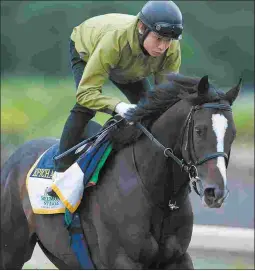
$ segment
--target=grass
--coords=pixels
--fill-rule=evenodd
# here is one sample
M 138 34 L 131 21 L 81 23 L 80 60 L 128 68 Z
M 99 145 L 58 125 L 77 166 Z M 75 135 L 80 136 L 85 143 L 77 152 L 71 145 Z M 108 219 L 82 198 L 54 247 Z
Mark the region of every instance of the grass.
M 35 138 L 49 136 L 56 137 L 60 137 L 63 126 L 71 108 L 72 108 L 75 103 L 75 95 L 73 82 L 69 79 L 55 80 L 50 80 L 44 81 L 40 79 L 25 80 L 24 78 L 12 78 L 14 79 L 3 80 L 1 86 L 2 94 L 1 105 L 2 109 L 1 120 L 1 132 L 10 135 L 19 133 L 22 141 L 26 141 Z M 95 117 L 98 122 L 103 123 L 110 116 L 106 114 L 100 113 Z M 114 91 L 110 92 L 114 95 Z
M 33 77 L 27 78 L 17 77 L 15 78 L 6 78 L 1 81 L 1 107 L 2 111 L 1 118 L 1 131 L 5 136 L 2 138 L 8 138 L 8 143 L 22 144 L 26 141 L 36 138 L 43 137 L 60 137 L 65 121 L 69 113 L 75 102 L 75 89 L 74 84 L 71 78 L 55 78 L 45 79 L 41 77 Z M 233 107 L 233 114 L 237 129 L 237 141 L 246 143 L 252 141 L 254 137 L 254 110 L 253 97 L 240 97 Z M 121 98 L 126 99 L 114 85 L 108 84 L 103 88 L 103 92 L 109 95 Z M 95 120 L 102 124 L 111 116 L 101 113 L 97 113 Z

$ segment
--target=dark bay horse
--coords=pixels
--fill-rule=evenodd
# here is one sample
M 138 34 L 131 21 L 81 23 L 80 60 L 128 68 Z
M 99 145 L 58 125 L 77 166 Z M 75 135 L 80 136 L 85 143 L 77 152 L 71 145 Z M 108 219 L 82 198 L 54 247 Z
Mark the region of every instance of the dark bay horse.
M 85 190 L 83 199 L 79 208 L 84 234 L 95 269 L 193 269 L 193 263 L 187 251 L 192 235 L 193 215 L 189 197 L 190 187 L 190 180 L 194 181 L 194 189 L 200 195 L 202 203 L 211 208 L 219 208 L 228 194 L 226 170 L 232 143 L 235 137 L 235 127 L 231 110 L 231 106 L 239 92 L 241 82 L 226 93 L 221 91 L 208 82 L 208 77 L 195 78 L 171 74 L 168 83 L 157 86 L 146 103 L 137 107 L 131 115 L 131 119 L 135 124 L 119 128 L 112 136 L 115 152 L 106 163 L 97 186 Z M 51 215 L 35 215 L 32 211 L 25 182 L 26 176 L 30 168 L 44 151 L 57 142 L 57 140 L 47 138 L 28 142 L 19 148 L 3 166 L 1 174 L 1 269 L 21 269 L 26 261 L 30 259 L 37 242 L 48 258 L 60 269 L 80 269 L 79 264 L 69 245 L 68 233 L 63 223 L 63 214 Z M 143 123 L 140 128 L 135 125 Z M 148 129 L 141 130 L 142 126 Z

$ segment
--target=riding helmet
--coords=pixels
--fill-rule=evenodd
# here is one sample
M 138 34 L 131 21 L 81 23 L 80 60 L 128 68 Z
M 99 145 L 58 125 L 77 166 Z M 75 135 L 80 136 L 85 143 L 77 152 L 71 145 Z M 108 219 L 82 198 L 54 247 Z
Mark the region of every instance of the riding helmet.
M 143 22 L 146 27 L 147 25 L 147 36 L 149 31 L 152 31 L 156 33 L 160 36 L 171 39 L 180 40 L 182 35 L 183 25 L 182 14 L 178 6 L 172 1 L 149 1 L 144 5 L 142 9 L 138 15 L 139 19 Z

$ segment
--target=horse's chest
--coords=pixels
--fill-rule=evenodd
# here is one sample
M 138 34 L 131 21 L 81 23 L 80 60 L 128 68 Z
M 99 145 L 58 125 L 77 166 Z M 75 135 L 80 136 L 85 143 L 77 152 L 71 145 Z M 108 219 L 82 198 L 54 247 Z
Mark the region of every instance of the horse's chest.
M 175 257 L 177 257 L 181 255 L 186 251 L 186 247 L 182 241 L 182 240 L 178 235 L 173 233 L 167 237 L 166 236 L 159 250 L 159 257 L 160 261 L 167 261 L 172 258 Z
M 177 257 L 183 254 L 187 249 L 191 237 L 192 231 L 192 223 L 191 225 L 192 219 L 188 216 L 184 216 L 174 211 L 170 211 L 167 215 L 162 212 L 163 211 L 154 212 L 155 214 L 152 219 L 151 228 L 151 233 L 158 245 L 158 255 L 157 260 L 161 261 L 165 261 L 170 259 L 174 257 Z

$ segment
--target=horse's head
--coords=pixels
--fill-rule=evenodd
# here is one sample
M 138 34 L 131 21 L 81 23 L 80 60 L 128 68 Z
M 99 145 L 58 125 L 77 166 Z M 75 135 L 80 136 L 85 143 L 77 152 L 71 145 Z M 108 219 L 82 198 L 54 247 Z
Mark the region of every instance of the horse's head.
M 224 200 L 228 195 L 226 169 L 228 165 L 231 147 L 235 136 L 235 126 L 232 114 L 231 106 L 240 92 L 241 79 L 237 86 L 225 93 L 211 85 L 208 81 L 208 76 L 201 78 L 203 79 L 184 76 L 177 74 L 170 74 L 168 83 L 157 86 L 154 92 L 148 96 L 148 101 L 144 104 L 139 104 L 135 110 L 131 110 L 129 115 L 129 121 L 133 122 L 141 129 L 131 128 L 125 128 L 121 136 L 122 142 L 126 135 L 127 145 L 134 139 L 136 140 L 142 134 L 136 132 L 141 130 L 146 134 L 150 140 L 163 150 L 164 155 L 169 158 L 173 166 L 179 167 L 179 173 L 174 169 L 169 172 L 174 172 L 176 180 L 174 190 L 178 191 L 183 184 L 187 181 L 188 175 L 192 183 L 194 190 L 199 194 L 202 199 L 203 203 L 212 208 L 217 208 L 221 206 Z M 144 126 L 150 127 L 150 133 Z M 189 173 L 184 175 L 182 171 Z M 166 165 L 164 161 L 162 164 Z
M 216 89 L 208 82 L 208 78 L 206 75 L 191 88 L 197 90 L 190 95 L 186 93 L 186 97 L 167 110 L 162 116 L 162 120 L 166 117 L 173 120 L 173 114 L 176 114 L 176 120 L 180 126 L 179 131 L 179 147 L 181 155 L 189 174 L 195 190 L 200 196 L 204 204 L 211 208 L 217 208 L 221 206 L 224 200 L 228 195 L 226 169 L 228 164 L 231 147 L 236 134 L 235 126 L 232 114 L 231 106 L 238 95 L 240 89 L 241 81 L 233 88 L 226 93 Z M 166 126 L 173 130 L 170 122 Z M 186 85 L 186 90 L 192 86 Z M 182 108 L 182 115 L 180 112 L 180 107 Z

